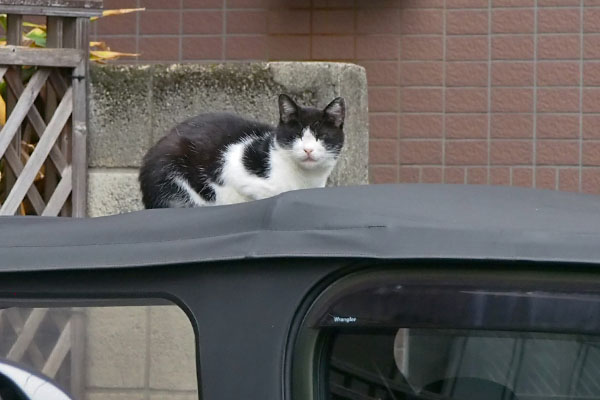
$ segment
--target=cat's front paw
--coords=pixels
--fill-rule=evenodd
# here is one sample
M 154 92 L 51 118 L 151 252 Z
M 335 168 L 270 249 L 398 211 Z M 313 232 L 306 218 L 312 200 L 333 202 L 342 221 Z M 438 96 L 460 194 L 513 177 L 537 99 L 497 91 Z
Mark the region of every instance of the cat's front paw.
M 250 185 L 246 186 L 241 189 L 242 194 L 251 200 L 259 200 L 275 196 L 280 193 L 268 185 L 264 184 L 262 185 Z

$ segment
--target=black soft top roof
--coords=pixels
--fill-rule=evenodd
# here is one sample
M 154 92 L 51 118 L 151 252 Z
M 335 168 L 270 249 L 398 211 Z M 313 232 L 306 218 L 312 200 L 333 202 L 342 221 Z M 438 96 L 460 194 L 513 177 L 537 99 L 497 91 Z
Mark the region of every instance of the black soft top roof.
M 600 264 L 600 196 L 506 187 L 447 185 L 373 185 L 306 190 L 285 193 L 271 199 L 229 206 L 182 209 L 149 210 L 114 216 L 86 219 L 31 217 L 0 217 L 0 272 L 33 270 L 152 266 L 183 263 L 285 257 L 332 257 L 386 259 L 485 259 L 578 262 Z

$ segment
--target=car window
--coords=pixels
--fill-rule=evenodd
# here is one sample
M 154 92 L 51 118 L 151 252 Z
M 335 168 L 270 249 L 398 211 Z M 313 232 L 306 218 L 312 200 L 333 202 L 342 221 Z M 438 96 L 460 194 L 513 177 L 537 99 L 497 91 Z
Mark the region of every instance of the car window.
M 187 400 L 198 399 L 198 388 L 196 370 L 196 349 L 193 328 L 186 314 L 178 307 L 163 301 L 124 301 L 122 306 L 118 300 L 111 300 L 110 303 L 76 308 L 43 304 L 38 308 L 38 301 L 32 301 L 30 305 L 11 306 L 10 302 L 0 309 L 0 358 L 8 359 L 50 377 L 67 393 L 76 400 L 97 400 L 101 399 L 122 400 L 155 400 L 160 399 Z
M 419 399 L 494 400 L 523 399 L 529 400 L 558 399 L 584 400 L 600 398 L 600 336 L 594 335 L 498 331 L 430 329 L 398 329 L 378 332 L 356 333 L 342 331 L 335 334 L 327 364 L 329 398 L 334 400 L 349 399 Z
M 451 276 L 436 272 L 430 274 L 383 271 L 352 275 L 337 282 L 320 294 L 305 319 L 304 349 L 312 342 L 316 347 L 314 362 L 325 384 L 314 385 L 316 397 L 334 400 L 400 400 L 404 399 L 461 400 L 583 400 L 600 398 L 600 290 L 596 277 L 572 274 L 566 277 L 496 272 L 490 275 L 485 272 Z M 298 387 L 310 387 L 302 374 L 298 373 Z

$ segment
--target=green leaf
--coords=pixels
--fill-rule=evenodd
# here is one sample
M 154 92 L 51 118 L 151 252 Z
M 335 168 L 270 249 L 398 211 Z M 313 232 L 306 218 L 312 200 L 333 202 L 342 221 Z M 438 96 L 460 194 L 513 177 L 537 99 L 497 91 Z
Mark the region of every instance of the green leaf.
M 24 36 L 28 39 L 33 41 L 37 47 L 46 47 L 46 36 L 47 38 L 46 32 L 42 29 L 38 28 L 34 28 L 26 34 Z
M 7 15 L 5 14 L 0 14 L 0 25 L 4 28 L 5 32 L 7 28 Z

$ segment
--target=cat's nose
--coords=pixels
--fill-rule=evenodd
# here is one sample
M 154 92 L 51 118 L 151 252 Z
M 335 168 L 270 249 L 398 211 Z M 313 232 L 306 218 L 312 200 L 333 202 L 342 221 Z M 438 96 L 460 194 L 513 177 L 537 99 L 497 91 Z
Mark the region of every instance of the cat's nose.
M 304 148 L 304 152 L 308 155 L 310 155 L 313 151 L 313 149 L 310 149 Z

